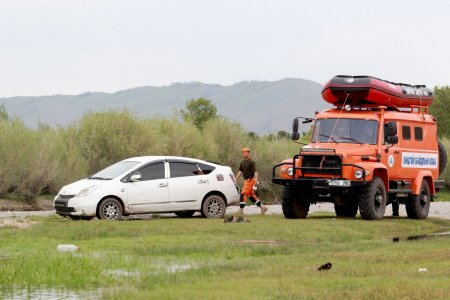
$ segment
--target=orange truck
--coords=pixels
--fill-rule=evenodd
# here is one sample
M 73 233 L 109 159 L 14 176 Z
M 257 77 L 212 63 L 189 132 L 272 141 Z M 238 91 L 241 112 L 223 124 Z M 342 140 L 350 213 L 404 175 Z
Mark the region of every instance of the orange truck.
M 333 202 L 337 217 L 355 217 L 358 211 L 363 219 L 370 220 L 382 219 L 387 205 L 392 205 L 393 215 L 398 215 L 399 204 L 405 205 L 408 218 L 417 219 L 425 219 L 428 215 L 430 204 L 438 191 L 444 187 L 444 181 L 437 178 L 444 169 L 447 161 L 447 154 L 442 144 L 438 142 L 436 120 L 428 112 L 428 106 L 433 102 L 433 91 L 422 85 L 410 85 L 391 82 L 368 76 L 350 76 L 338 75 L 326 83 L 322 91 L 322 98 L 336 107 L 315 114 L 315 118 L 298 117 L 294 119 L 292 139 L 297 141 L 299 137 L 298 129 L 299 119 L 304 123 L 314 122 L 310 144 L 303 147 L 294 157 L 274 166 L 272 182 L 283 186 L 282 197 L 282 207 L 285 218 L 306 218 L 311 204 L 322 202 Z

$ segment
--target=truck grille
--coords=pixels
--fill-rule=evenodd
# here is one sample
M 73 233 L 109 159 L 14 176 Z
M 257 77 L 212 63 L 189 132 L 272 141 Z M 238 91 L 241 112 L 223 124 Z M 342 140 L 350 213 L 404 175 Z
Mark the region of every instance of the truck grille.
M 302 171 L 303 175 L 312 174 L 318 174 L 333 175 L 337 176 L 341 175 L 342 160 L 339 156 L 335 155 L 303 155 L 302 164 Z

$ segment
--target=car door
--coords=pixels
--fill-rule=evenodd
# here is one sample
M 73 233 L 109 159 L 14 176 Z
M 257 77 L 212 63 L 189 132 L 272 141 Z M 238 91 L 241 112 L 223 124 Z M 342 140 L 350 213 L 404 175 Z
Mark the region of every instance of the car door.
M 198 167 L 195 162 L 183 161 L 169 161 L 170 178 L 169 179 L 169 198 L 171 210 L 196 210 L 200 209 L 202 198 L 207 192 L 209 184 L 208 179 Z
M 127 197 L 130 211 L 135 212 L 156 212 L 169 210 L 170 205 L 169 204 L 168 179 L 166 177 L 166 164 L 162 161 L 157 162 L 145 166 L 133 172 L 131 175 L 140 175 L 140 179 L 136 181 L 129 181 L 127 184 Z

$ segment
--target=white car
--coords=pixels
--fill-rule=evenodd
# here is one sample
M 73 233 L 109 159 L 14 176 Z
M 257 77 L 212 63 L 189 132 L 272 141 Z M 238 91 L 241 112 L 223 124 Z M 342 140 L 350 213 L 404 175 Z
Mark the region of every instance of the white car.
M 239 202 L 239 189 L 236 184 L 236 180 L 230 167 L 191 158 L 167 156 L 144 156 L 131 158 L 118 162 L 91 176 L 63 187 L 54 200 L 54 207 L 57 214 L 74 219 L 90 219 L 94 217 L 101 219 L 120 219 L 125 215 L 149 213 L 164 213 L 173 212 L 180 217 L 190 217 L 198 210 L 205 218 L 223 218 L 227 206 Z

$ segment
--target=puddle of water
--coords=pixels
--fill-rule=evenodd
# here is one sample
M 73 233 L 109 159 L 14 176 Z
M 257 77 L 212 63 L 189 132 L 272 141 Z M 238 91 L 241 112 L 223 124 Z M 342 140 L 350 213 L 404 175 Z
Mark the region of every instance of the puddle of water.
M 170 265 L 165 268 L 166 272 L 171 273 L 181 272 L 190 270 L 193 267 L 190 265 Z
M 140 273 L 136 271 L 118 270 L 108 270 L 104 272 L 107 275 L 118 277 L 128 277 L 139 276 L 140 274 Z
M 13 290 L 2 291 L 0 295 L 0 299 L 23 300 L 35 299 L 44 300 L 57 300 L 68 299 L 73 300 L 84 299 L 88 300 L 100 298 L 100 292 L 84 291 L 74 291 L 64 290 L 50 289 L 46 290 L 42 289 L 33 290 L 25 289 L 11 289 Z
M 440 237 L 450 237 L 450 231 L 448 232 L 442 232 L 427 234 L 420 235 L 408 236 L 406 239 L 406 241 L 415 241 L 433 238 Z M 400 237 L 394 237 L 393 240 L 394 244 L 396 242 L 400 242 Z

